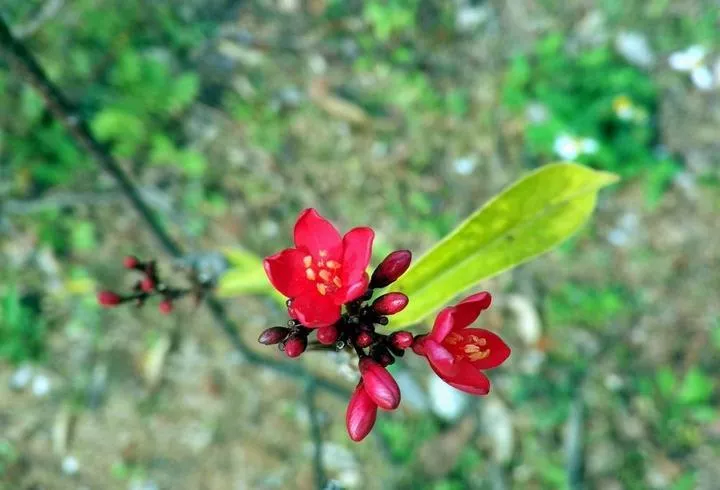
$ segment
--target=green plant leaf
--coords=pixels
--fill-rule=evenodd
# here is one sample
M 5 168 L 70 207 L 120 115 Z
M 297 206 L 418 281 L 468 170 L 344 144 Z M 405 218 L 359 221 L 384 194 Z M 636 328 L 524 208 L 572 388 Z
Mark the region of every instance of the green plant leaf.
M 711 378 L 698 368 L 695 367 L 689 370 L 683 381 L 678 394 L 678 400 L 682 403 L 689 405 L 708 403 L 712 395 L 714 386 Z
M 246 294 L 264 294 L 270 296 L 284 305 L 286 298 L 276 291 L 269 282 L 264 270 L 261 258 L 241 248 L 226 248 L 223 252 L 227 260 L 233 267 L 220 278 L 216 291 L 219 297 L 231 297 Z
M 413 266 L 396 284 L 394 289 L 409 295 L 410 302 L 406 310 L 393 317 L 392 329 L 396 330 L 420 321 L 464 291 L 476 285 L 482 280 L 494 276 L 553 248 L 578 230 L 589 218 L 595 206 L 598 190 L 619 180 L 615 174 L 597 171 L 573 163 L 557 163 L 547 165 L 522 178 L 484 205 L 417 261 Z

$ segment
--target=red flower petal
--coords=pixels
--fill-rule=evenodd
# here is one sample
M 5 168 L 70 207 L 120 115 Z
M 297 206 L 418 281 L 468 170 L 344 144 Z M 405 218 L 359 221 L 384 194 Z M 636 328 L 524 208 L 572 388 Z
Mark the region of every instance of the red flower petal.
M 338 230 L 327 220 L 317 213 L 315 209 L 310 208 L 301 212 L 295 225 L 294 230 L 294 240 L 296 247 L 307 251 L 315 258 L 340 259 L 342 254 L 342 241 Z M 326 254 L 321 256 L 321 251 Z
M 431 339 L 440 344 L 450 332 L 454 329 L 455 321 L 454 315 L 455 311 L 455 307 L 447 307 L 442 310 L 435 319 L 432 330 L 428 336 Z
M 374 231 L 368 227 L 358 227 L 352 229 L 346 233 L 342 240 L 343 244 L 342 277 L 343 284 L 352 284 L 356 283 L 366 274 L 366 270 L 370 261 L 373 241 L 374 237 Z
M 471 334 L 485 340 L 485 344 L 480 348 L 483 350 L 488 350 L 490 354 L 486 357 L 475 361 L 469 360 L 476 369 L 491 369 L 496 367 L 503 363 L 510 355 L 511 349 L 499 336 L 492 332 L 484 329 L 470 328 L 462 331 L 462 335 Z
M 463 329 L 473 323 L 477 318 L 482 310 L 489 308 L 491 301 L 491 295 L 487 292 L 481 292 L 472 295 L 465 299 L 455 306 L 456 312 L 454 315 L 455 319 L 453 330 Z
M 375 423 L 377 415 L 377 406 L 372 400 L 366 392 L 362 382 L 360 382 L 353 393 L 347 408 L 346 415 L 346 425 L 349 436 L 353 441 L 358 442 L 365 438 L 371 431 Z
M 438 376 L 442 378 L 448 384 L 457 389 L 473 395 L 485 395 L 489 393 L 490 387 L 490 380 L 480 371 L 475 368 L 468 361 L 458 361 L 458 371 L 456 375 L 450 378 L 444 376 L 436 370 L 431 362 L 431 366 Z
M 341 317 L 341 307 L 333 302 L 332 298 L 328 296 L 323 296 L 318 293 L 311 291 L 293 299 L 292 304 L 292 310 L 297 320 L 301 322 L 304 326 L 311 328 L 316 328 L 328 326 L 333 324 Z
M 393 377 L 383 366 L 369 358 L 364 358 L 360 361 L 359 366 L 365 390 L 371 399 L 381 408 L 388 410 L 393 410 L 398 407 L 401 399 L 400 389 Z
M 427 338 L 423 343 L 424 352 L 429 362 L 433 368 L 443 379 L 450 378 L 456 375 L 458 371 L 458 367 L 451 352 L 446 349 L 445 347 L 431 339 Z
M 281 293 L 287 297 L 293 297 L 298 296 L 313 286 L 306 278 L 303 262 L 304 252 L 296 249 L 286 249 L 276 254 L 268 257 L 263 262 L 265 271 L 272 285 Z
M 367 291 L 368 287 L 369 278 L 367 273 L 364 273 L 360 279 L 356 282 L 348 284 L 334 293 L 333 297 L 336 304 L 341 305 L 355 300 L 361 296 Z

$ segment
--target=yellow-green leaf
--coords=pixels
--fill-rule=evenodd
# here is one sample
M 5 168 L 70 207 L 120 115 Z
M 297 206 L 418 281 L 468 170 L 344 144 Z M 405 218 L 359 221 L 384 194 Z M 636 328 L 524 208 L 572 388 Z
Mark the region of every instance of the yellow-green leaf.
M 265 294 L 271 296 L 283 305 L 286 299 L 271 286 L 265 273 L 261 258 L 241 248 L 229 248 L 222 251 L 226 258 L 233 267 L 220 277 L 216 291 L 219 297 L 230 297 L 248 294 Z
M 573 163 L 557 163 L 547 165 L 527 175 L 490 200 L 417 261 L 392 288 L 409 295 L 410 301 L 405 310 L 392 318 L 391 325 L 393 331 L 420 321 L 449 302 L 457 295 L 476 285 L 482 280 L 498 274 L 549 250 L 569 237 L 587 221 L 595 206 L 598 190 L 619 180 L 615 174 L 597 171 Z

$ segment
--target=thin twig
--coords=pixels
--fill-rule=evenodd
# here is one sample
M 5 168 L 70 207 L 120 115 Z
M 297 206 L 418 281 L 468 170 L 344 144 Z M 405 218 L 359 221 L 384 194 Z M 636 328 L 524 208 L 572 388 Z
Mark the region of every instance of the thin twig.
M 180 258 L 184 256 L 183 249 L 171 236 L 144 200 L 134 183 L 104 145 L 97 140 L 75 106 L 68 101 L 57 87 L 49 79 L 34 57 L 21 42 L 14 37 L 4 19 L 0 15 L 0 46 L 11 66 L 42 96 L 49 111 L 66 129 L 78 145 L 85 149 L 107 173 L 115 179 L 121 190 L 164 251 L 173 258 Z M 313 379 L 317 388 L 342 397 L 348 397 L 351 392 L 343 386 L 328 380 L 314 376 L 298 363 L 292 364 L 267 358 L 258 354 L 248 347 L 239 335 L 235 326 L 228 318 L 221 302 L 212 296 L 208 296 L 205 302 L 216 324 L 225 334 L 232 345 L 242 356 L 248 362 L 266 367 L 284 375 L 303 380 Z
M 315 478 L 315 485 L 318 490 L 323 490 L 326 488 L 327 478 L 326 479 L 323 463 L 323 444 L 320 423 L 317 409 L 315 405 L 315 399 L 316 389 L 315 380 L 309 379 L 306 384 L 305 395 L 305 401 L 309 416 L 310 428 L 310 434 L 313 445 L 313 467 Z
M 103 191 L 88 192 L 59 192 L 37 199 L 11 199 L 4 202 L 3 207 L 3 212 L 8 215 L 17 215 L 22 216 L 52 210 L 90 205 L 94 206 L 113 203 L 126 199 L 125 195 L 118 191 Z M 168 212 L 172 212 L 172 205 L 168 197 L 150 188 L 141 188 L 140 193 L 146 201 L 154 202 L 157 207 L 162 208 Z
M 26 23 L 13 28 L 13 34 L 19 39 L 24 39 L 31 36 L 41 28 L 45 23 L 53 18 L 60 10 L 63 6 L 65 0 L 49 0 L 41 7 L 36 16 Z

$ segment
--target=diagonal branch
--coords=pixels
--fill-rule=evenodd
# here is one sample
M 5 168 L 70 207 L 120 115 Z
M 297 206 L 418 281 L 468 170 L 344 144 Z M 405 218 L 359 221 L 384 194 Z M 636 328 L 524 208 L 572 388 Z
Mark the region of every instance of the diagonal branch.
M 105 146 L 94 137 L 87 123 L 81 116 L 78 110 L 48 78 L 43 69 L 24 45 L 14 37 L 1 15 L 0 18 L 0 48 L 11 66 L 42 96 L 48 109 L 56 119 L 60 121 L 78 145 L 85 149 L 96 161 L 100 167 L 114 178 L 122 192 L 165 252 L 173 258 L 181 258 L 184 254 L 182 247 L 174 240 L 144 200 L 134 183 Z M 300 365 L 271 359 L 262 356 L 250 349 L 240 336 L 235 326 L 229 319 L 221 302 L 212 296 L 207 296 L 206 304 L 216 324 L 224 333 L 232 345 L 248 362 L 271 369 L 281 374 L 301 380 L 312 380 L 317 388 L 325 390 L 337 396 L 348 397 L 350 392 L 341 385 L 313 375 Z

